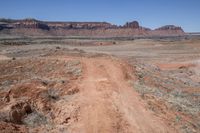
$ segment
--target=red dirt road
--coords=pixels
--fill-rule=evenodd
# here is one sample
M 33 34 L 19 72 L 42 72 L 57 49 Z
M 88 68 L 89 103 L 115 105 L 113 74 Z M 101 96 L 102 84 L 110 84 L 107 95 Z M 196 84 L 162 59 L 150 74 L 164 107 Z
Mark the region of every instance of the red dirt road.
M 79 121 L 70 124 L 70 128 L 71 132 L 90 133 L 147 133 L 172 133 L 177 132 L 176 130 L 171 128 L 165 124 L 162 120 L 158 118 L 150 111 L 145 108 L 144 102 L 143 102 L 128 81 L 134 80 L 134 77 L 130 75 L 131 69 L 129 66 L 122 62 L 118 61 L 114 59 L 96 58 L 82 58 L 81 61 L 83 65 L 84 71 L 83 78 L 79 86 L 80 88 L 80 96 L 77 100 L 80 104 L 80 110 Z
M 40 68 L 47 66 L 50 67 L 53 60 L 61 61 L 73 63 L 78 61 L 82 73 L 80 77 L 69 80 L 71 88 L 65 84 L 60 91 L 62 94 L 59 93 L 59 99 L 53 101 L 42 98 L 42 92 L 49 87 L 33 82 L 25 87 L 13 88 L 9 94 L 11 99 L 4 103 L 5 107 L 2 111 L 5 115 L 9 111 L 13 111 L 11 106 L 17 105 L 16 100 L 24 95 L 30 98 L 30 100 L 35 103 L 37 111 L 44 112 L 43 114 L 52 122 L 34 127 L 11 123 L 12 122 L 4 122 L 0 124 L 1 128 L 5 132 L 9 132 L 11 128 L 3 125 L 7 124 L 11 127 L 17 126 L 22 128 L 17 130 L 23 132 L 29 131 L 32 132 L 56 132 L 85 133 L 177 133 L 178 131 L 174 128 L 168 125 L 166 121 L 158 117 L 146 107 L 145 101 L 142 100 L 140 96 L 133 87 L 132 82 L 136 81 L 134 74 L 134 69 L 125 62 L 119 59 L 108 57 L 92 57 L 94 58 L 84 57 L 55 56 L 53 57 L 48 57 L 47 64 Z M 52 70 L 57 72 L 53 74 L 62 77 L 64 72 L 64 64 L 57 65 L 55 70 Z M 48 108 L 52 109 L 48 113 Z M 71 68 L 77 67 L 76 65 Z M 51 116 L 47 115 L 51 113 Z M 15 132 L 14 128 L 12 132 Z

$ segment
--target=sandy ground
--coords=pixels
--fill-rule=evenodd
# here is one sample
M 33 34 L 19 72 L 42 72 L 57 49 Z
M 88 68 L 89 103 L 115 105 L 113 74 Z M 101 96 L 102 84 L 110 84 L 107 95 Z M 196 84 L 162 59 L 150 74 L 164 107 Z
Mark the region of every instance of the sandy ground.
M 0 60 L 6 60 L 10 59 L 10 58 L 4 55 L 0 55 Z
M 42 44 L 36 40 L 37 43 L 32 45 L 22 45 L 12 46 L 0 44 L 0 99 L 0 126 L 1 132 L 40 132 L 103 133 L 117 132 L 120 133 L 173 133 L 177 132 L 188 133 L 196 133 L 200 131 L 200 122 L 199 90 L 200 86 L 199 69 L 200 49 L 199 40 L 174 41 L 152 40 L 144 39 L 146 40 L 122 41 L 117 41 L 114 43 L 98 42 L 92 41 L 92 45 L 88 44 L 86 46 L 58 44 Z M 85 43 L 90 43 L 84 40 Z

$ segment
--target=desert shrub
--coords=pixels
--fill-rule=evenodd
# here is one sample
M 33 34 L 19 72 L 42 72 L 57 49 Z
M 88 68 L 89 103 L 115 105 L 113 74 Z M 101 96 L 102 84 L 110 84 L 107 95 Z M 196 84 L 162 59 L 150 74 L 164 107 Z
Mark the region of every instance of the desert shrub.
M 47 95 L 49 99 L 54 100 L 58 100 L 59 98 L 59 91 L 56 89 L 51 88 L 47 90 Z
M 28 126 L 34 127 L 39 126 L 43 124 L 47 124 L 47 118 L 43 115 L 40 113 L 36 111 L 35 111 L 30 114 L 26 116 L 28 117 L 26 117 L 22 120 L 23 124 L 27 125 Z

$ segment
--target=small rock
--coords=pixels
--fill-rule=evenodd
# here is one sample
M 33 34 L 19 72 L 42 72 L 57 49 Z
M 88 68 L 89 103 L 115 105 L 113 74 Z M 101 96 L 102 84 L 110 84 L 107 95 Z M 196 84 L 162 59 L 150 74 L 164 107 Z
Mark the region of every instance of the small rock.
M 56 48 L 57 49 L 61 49 L 58 45 Z
M 32 113 L 32 110 L 30 105 L 28 104 L 24 104 L 23 109 L 24 112 L 28 114 Z
M 11 121 L 15 123 L 21 123 L 21 116 L 22 118 L 21 114 L 16 110 L 12 110 L 14 111 L 11 111 L 10 116 Z

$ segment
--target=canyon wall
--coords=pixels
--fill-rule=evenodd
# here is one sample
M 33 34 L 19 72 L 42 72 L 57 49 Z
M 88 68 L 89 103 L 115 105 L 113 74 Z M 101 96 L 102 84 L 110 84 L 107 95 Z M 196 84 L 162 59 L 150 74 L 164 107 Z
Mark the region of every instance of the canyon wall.
M 127 22 L 125 25 L 121 26 L 114 25 L 106 22 L 55 22 L 41 21 L 33 19 L 16 20 L 8 19 L 0 19 L 0 34 L 19 35 L 24 35 L 39 36 L 44 35 L 65 36 L 76 36 L 97 37 L 124 37 L 145 36 L 178 36 L 183 35 L 185 34 L 182 28 L 177 26 L 171 25 L 164 26 L 156 29 L 154 30 L 140 26 L 138 22 L 136 21 L 131 22 Z

